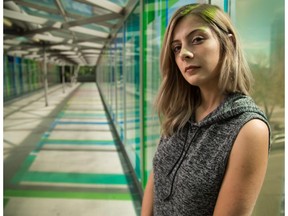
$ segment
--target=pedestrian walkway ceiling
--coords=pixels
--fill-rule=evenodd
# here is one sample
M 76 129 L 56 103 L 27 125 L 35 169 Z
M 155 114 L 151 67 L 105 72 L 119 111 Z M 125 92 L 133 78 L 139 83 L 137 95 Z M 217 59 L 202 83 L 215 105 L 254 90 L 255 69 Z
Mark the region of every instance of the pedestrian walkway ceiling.
M 114 37 L 126 18 L 135 7 L 138 1 L 136 0 L 12 0 L 4 0 L 3 5 L 3 20 L 4 26 L 3 45 L 5 54 L 42 61 L 45 53 L 48 61 L 58 64 L 89 65 L 96 65 L 100 55 L 105 47 Z

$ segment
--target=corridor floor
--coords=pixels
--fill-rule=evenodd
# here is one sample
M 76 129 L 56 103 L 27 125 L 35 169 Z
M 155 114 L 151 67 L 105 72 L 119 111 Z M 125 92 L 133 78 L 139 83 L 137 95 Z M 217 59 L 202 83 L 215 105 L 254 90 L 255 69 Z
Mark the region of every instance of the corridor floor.
M 124 157 L 105 112 L 97 87 L 95 83 L 78 83 L 66 87 L 64 93 L 60 85 L 51 87 L 48 96 L 49 105 L 45 108 L 45 99 L 42 91 L 26 96 L 4 105 L 3 135 L 4 151 L 4 216 L 11 216 L 108 216 L 113 215 L 122 216 L 129 216 L 140 215 L 141 204 L 140 198 Z

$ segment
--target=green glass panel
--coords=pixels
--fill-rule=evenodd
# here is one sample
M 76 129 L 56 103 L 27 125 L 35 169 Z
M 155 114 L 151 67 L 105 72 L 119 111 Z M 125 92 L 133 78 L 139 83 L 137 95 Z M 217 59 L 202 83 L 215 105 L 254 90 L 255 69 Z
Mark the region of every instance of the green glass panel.
M 179 0 L 170 1 L 152 0 L 145 0 L 143 6 L 142 18 L 143 20 L 142 32 L 143 44 L 143 97 L 144 98 L 143 105 L 143 114 L 144 112 L 143 121 L 144 128 L 143 135 L 144 133 L 143 154 L 142 153 L 143 161 L 143 177 L 142 186 L 145 187 L 149 174 L 152 168 L 152 162 L 160 137 L 160 128 L 158 116 L 153 107 L 153 105 L 161 80 L 159 68 L 159 60 L 163 37 L 165 32 L 168 21 L 176 9 L 186 4 L 194 3 L 197 1 Z
M 141 181 L 140 165 L 140 27 L 139 4 L 135 9 L 130 15 L 126 21 L 125 25 L 125 29 L 124 46 L 125 48 L 124 57 L 125 67 L 124 65 L 125 77 L 125 118 L 125 142 L 124 142 L 126 151 L 136 174 L 137 178 Z

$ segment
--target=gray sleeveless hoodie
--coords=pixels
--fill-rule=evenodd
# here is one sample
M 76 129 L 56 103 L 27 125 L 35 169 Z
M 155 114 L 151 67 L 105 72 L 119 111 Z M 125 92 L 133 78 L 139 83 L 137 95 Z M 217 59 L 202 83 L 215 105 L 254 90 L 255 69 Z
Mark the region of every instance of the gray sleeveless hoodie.
M 263 112 L 258 108 L 250 97 L 238 93 L 234 93 L 227 96 L 224 102 L 215 110 L 199 123 L 196 123 L 192 120 L 186 123 L 185 127 L 179 132 L 169 137 L 162 137 L 153 161 L 154 181 L 154 216 L 206 216 L 213 215 L 214 208 L 225 172 L 230 153 L 234 142 L 241 128 L 249 121 L 253 119 L 259 119 L 265 122 L 269 126 L 266 118 Z

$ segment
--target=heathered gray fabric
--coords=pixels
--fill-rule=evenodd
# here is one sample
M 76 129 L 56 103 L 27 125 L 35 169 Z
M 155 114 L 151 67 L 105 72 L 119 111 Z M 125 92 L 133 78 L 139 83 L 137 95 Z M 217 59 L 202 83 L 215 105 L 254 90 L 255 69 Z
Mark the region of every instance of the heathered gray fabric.
M 214 209 L 232 146 L 240 130 L 244 124 L 253 119 L 259 119 L 265 122 L 269 126 L 265 116 L 255 104 L 251 98 L 238 93 L 234 93 L 227 96 L 225 100 L 219 107 L 200 122 L 189 121 L 180 132 L 169 137 L 162 137 L 153 161 L 154 181 L 154 216 L 206 216 L 213 215 Z

